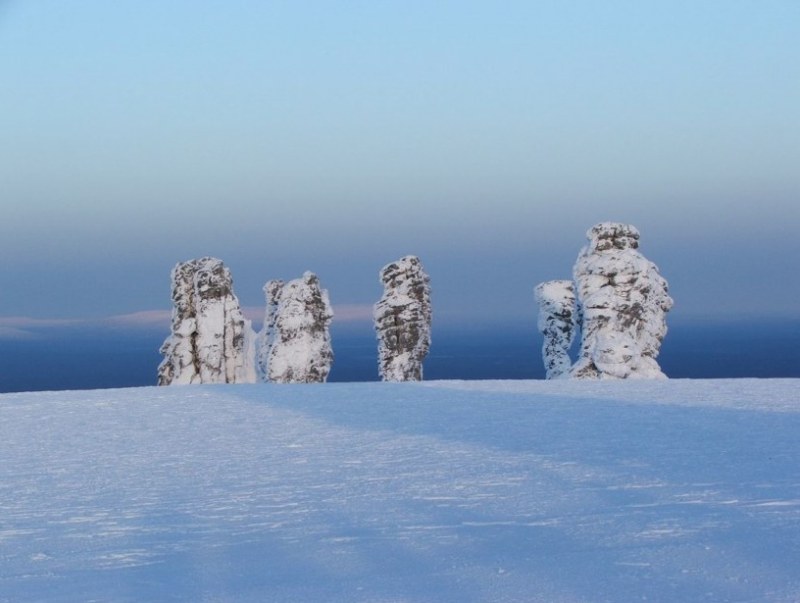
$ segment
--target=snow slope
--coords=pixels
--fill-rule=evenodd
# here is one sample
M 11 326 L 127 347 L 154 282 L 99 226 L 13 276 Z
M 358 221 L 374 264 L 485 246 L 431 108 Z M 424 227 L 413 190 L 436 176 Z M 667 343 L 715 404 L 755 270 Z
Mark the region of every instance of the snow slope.
M 649 381 L 645 382 L 500 381 L 297 385 L 218 385 L 0 395 L 0 601 L 382 601 L 386 602 L 799 601 L 800 587 L 800 380 Z

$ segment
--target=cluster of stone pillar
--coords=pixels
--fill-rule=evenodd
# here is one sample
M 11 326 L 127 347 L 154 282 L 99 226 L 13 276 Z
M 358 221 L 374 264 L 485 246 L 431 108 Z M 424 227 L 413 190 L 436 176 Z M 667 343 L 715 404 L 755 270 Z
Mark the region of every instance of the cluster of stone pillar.
M 573 280 L 548 281 L 537 286 L 534 293 L 539 305 L 539 328 L 544 337 L 543 356 L 548 379 L 561 378 L 594 379 L 666 379 L 656 360 L 667 331 L 665 316 L 674 303 L 668 292 L 668 286 L 655 264 L 638 252 L 640 233 L 631 225 L 613 222 L 602 222 L 587 231 L 588 244 L 581 250 L 573 269 Z M 574 340 L 580 342 L 575 361 L 571 361 L 570 352 Z
M 230 271 L 219 259 L 206 257 L 177 264 L 171 273 L 173 309 L 171 333 L 160 348 L 164 358 L 158 369 L 158 385 L 205 383 L 252 383 L 258 381 L 278 383 L 317 383 L 327 381 L 334 357 L 329 330 L 333 314 L 328 294 L 314 273 L 306 272 L 301 278 L 285 282 L 273 279 L 265 284 L 266 310 L 262 330 L 257 334 L 243 314 L 233 288 Z M 378 340 L 379 374 L 383 381 L 413 381 L 422 379 L 422 364 L 430 345 L 431 312 L 429 278 L 417 256 L 407 256 L 381 269 L 380 278 L 385 292 L 374 308 L 375 328 Z

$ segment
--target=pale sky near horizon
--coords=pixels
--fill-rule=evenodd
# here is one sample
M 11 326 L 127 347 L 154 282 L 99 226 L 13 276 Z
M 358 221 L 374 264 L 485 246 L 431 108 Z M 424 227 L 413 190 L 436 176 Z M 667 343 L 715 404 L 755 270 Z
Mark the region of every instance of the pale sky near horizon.
M 178 261 L 211 254 L 229 264 L 243 305 L 258 306 L 266 279 L 299 277 L 305 269 L 317 272 L 335 304 L 368 306 L 381 295 L 376 273 L 383 265 L 405 254 L 419 255 L 431 276 L 435 318 L 478 321 L 536 315 L 531 289 L 542 280 L 568 277 L 589 226 L 604 219 L 634 223 L 642 233 L 642 252 L 658 264 L 676 301 L 673 316 L 800 316 L 800 241 L 800 1 L 545 1 L 471 2 L 184 0 L 0 0 L 0 315 L 45 318 L 99 317 L 169 308 L 169 270 Z

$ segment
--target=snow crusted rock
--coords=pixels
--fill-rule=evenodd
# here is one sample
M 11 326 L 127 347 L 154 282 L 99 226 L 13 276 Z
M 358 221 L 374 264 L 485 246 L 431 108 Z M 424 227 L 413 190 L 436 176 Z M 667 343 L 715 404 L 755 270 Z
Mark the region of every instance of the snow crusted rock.
M 423 372 L 422 363 L 429 350 L 430 343 L 431 310 L 429 278 L 417 256 L 406 256 L 388 265 L 380 271 L 380 279 L 384 287 L 383 296 L 374 307 L 375 328 L 379 344 L 379 372 L 382 380 L 394 382 L 422 380 Z
M 666 281 L 660 274 L 655 264 L 645 258 L 638 250 L 640 235 L 636 228 L 627 224 L 604 222 L 596 225 L 587 232 L 588 244 L 580 253 L 573 270 L 581 316 L 582 341 L 579 357 L 569 373 L 571 377 L 585 379 L 666 378 L 656 361 L 664 337 L 667 331 L 665 316 L 673 304 Z
M 267 305 L 264 327 L 259 338 L 258 362 L 262 380 L 277 383 L 317 383 L 326 381 L 333 361 L 333 354 L 329 332 L 329 327 L 333 314 L 327 290 L 321 288 L 318 277 L 310 272 L 305 272 L 302 278 L 293 280 L 285 284 L 278 280 L 269 281 L 264 288 Z
M 172 332 L 159 350 L 165 356 L 158 369 L 158 385 L 205 383 L 252 383 L 256 381 L 254 356 L 254 335 L 250 322 L 244 318 L 233 289 L 230 271 L 219 258 L 206 257 L 176 264 L 171 273 L 173 305 Z
M 262 329 L 257 336 L 256 351 L 256 356 L 257 370 L 261 382 L 269 382 L 269 359 L 270 345 L 274 338 L 275 328 L 275 324 L 277 317 L 277 309 L 284 284 L 283 280 L 270 280 L 264 285 L 263 290 L 266 302 L 265 311 Z
M 547 379 L 553 379 L 568 376 L 572 364 L 569 354 L 569 350 L 575 337 L 579 320 L 577 308 L 574 282 L 567 280 L 554 280 L 541 283 L 535 288 L 535 298 L 539 307 L 538 328 L 544 337 L 542 352 L 545 366 Z

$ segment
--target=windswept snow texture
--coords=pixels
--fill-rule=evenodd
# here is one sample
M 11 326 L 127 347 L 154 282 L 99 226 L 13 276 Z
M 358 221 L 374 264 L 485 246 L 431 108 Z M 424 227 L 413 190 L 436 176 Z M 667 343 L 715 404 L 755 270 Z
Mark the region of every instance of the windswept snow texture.
M 378 340 L 379 372 L 382 381 L 398 382 L 407 381 L 420 381 L 423 377 L 423 362 L 430 348 L 431 310 L 429 278 L 417 256 L 406 256 L 388 265 L 380 271 L 380 280 L 384 287 L 383 296 L 374 307 L 375 328 Z
M 657 267 L 638 251 L 640 235 L 636 228 L 626 224 L 606 222 L 595 225 L 587 232 L 588 244 L 580 253 L 573 270 L 576 283 L 582 323 L 582 336 L 580 354 L 570 373 L 572 377 L 585 379 L 666 379 L 656 360 L 667 329 L 665 317 L 674 302 L 668 294 L 667 282 L 660 274 Z
M 220 259 L 206 257 L 177 264 L 171 272 L 173 305 L 172 332 L 160 349 L 164 358 L 158 369 L 158 385 L 202 383 L 252 383 L 256 381 L 255 358 L 255 335 L 248 320 L 244 318 L 232 287 L 232 278 L 229 270 Z
M 122 601 L 468 602 L 799 601 L 800 590 L 800 380 L 639 381 L 558 381 L 383 383 L 280 386 L 268 384 L 11 394 L 0 395 L 0 602 Z
M 569 351 L 578 330 L 578 316 L 574 283 L 568 280 L 555 280 L 541 283 L 535 287 L 535 298 L 539 306 L 538 327 L 543 336 L 543 344 L 542 353 L 547 379 L 567 377 L 572 363 L 569 355 Z
M 258 354 L 261 374 L 266 375 L 266 381 L 277 383 L 321 383 L 327 379 L 334 358 L 328 326 L 334 316 L 327 290 L 321 288 L 318 276 L 308 271 L 302 277 L 284 284 L 280 281 L 269 281 L 264 288 L 267 304 L 267 311 L 261 338 L 261 348 Z

